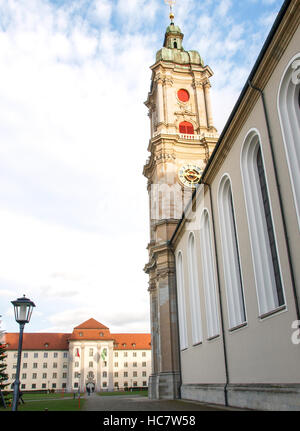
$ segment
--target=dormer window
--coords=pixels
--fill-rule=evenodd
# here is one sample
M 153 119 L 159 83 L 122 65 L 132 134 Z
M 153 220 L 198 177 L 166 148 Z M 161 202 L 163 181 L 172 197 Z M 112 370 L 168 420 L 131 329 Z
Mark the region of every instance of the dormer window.
M 82 337 L 83 335 L 82 331 L 81 333 L 80 331 L 79 336 Z
M 102 332 L 100 332 L 100 336 L 103 337 L 104 335 L 104 333 Z

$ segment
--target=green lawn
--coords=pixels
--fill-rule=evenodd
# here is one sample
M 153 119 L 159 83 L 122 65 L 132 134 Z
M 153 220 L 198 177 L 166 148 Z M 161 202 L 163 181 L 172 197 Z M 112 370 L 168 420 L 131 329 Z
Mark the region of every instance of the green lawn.
M 141 390 L 137 391 L 118 391 L 108 392 L 104 392 L 96 393 L 101 396 L 105 396 L 128 395 L 126 396 L 131 395 L 148 396 L 148 391 L 146 390 Z
M 24 397 L 25 403 L 18 406 L 18 411 L 45 411 L 46 408 L 49 411 L 76 411 L 81 410 L 81 409 L 85 402 L 85 400 L 81 398 L 80 400 L 80 410 L 79 408 L 79 400 L 71 398 L 59 399 L 38 400 L 26 401 Z M 1 406 L 0 411 L 11 411 L 11 408 L 9 406 L 6 410 Z
M 61 399 L 66 398 L 73 397 L 73 393 L 63 393 L 65 394 L 59 393 L 49 393 L 51 394 L 45 393 L 40 393 L 32 392 L 30 393 L 24 393 L 23 396 L 24 401 L 28 400 L 45 399 L 55 398 L 56 399 Z
M 50 411 L 79 411 L 79 401 L 76 394 L 75 400 L 72 393 L 65 393 L 62 397 L 62 393 L 36 393 L 32 392 L 23 394 L 23 398 L 26 404 L 19 404 L 18 411 L 44 411 L 46 408 Z M 11 411 L 11 407 L 9 407 L 9 401 L 7 410 L 0 406 L 0 411 Z M 82 397 L 80 400 L 80 409 L 81 409 L 85 401 Z

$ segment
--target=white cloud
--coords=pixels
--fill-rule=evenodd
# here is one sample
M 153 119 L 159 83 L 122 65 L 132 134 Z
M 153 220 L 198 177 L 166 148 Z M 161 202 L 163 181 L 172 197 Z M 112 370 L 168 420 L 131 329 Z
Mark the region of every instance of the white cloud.
M 165 29 L 169 22 L 167 6 L 160 0 L 136 0 L 112 2 L 108 0 L 80 0 L 56 3 L 48 0 L 0 0 L 1 25 L 0 30 L 0 140 L 0 295 L 3 300 L 3 315 L 12 316 L 9 300 L 25 293 L 37 303 L 32 322 L 33 328 L 65 331 L 92 316 L 105 324 L 111 323 L 114 332 L 149 328 L 149 299 L 147 289 L 148 278 L 142 270 L 147 260 L 148 224 L 148 201 L 145 181 L 142 176 L 143 164 L 148 156 L 149 124 L 146 109 L 143 104 L 149 90 L 151 72 L 149 68 L 154 61 L 156 49 L 161 47 Z M 251 40 L 246 21 L 236 23 L 231 15 L 233 4 L 230 0 L 212 1 L 179 0 L 175 10 L 175 20 L 186 34 L 183 45 L 187 49 L 197 49 L 214 71 L 212 95 L 215 124 L 221 130 L 237 98 L 262 39 L 263 26 L 267 17 L 263 16 Z

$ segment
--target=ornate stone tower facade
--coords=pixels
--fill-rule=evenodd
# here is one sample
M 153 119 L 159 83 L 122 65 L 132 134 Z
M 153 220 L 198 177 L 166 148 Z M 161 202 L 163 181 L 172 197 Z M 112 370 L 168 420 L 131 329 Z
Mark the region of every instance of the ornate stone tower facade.
M 185 51 L 182 45 L 183 35 L 179 27 L 175 25 L 171 14 L 171 23 L 167 28 L 163 48 L 157 52 L 155 64 L 151 68 L 152 72 L 151 87 L 145 104 L 149 110 L 151 129 L 151 136 L 148 149 L 150 156 L 144 167 L 143 174 L 147 176 L 150 208 L 150 226 L 149 261 L 145 267 L 145 272 L 149 274 L 149 286 L 151 311 L 152 361 L 152 373 L 149 384 L 149 396 L 154 399 L 164 398 L 171 399 L 179 397 L 180 375 L 176 285 L 174 256 L 169 243 L 194 188 L 213 150 L 218 138 L 217 132 L 213 124 L 210 95 L 210 78 L 213 74 L 209 66 L 205 66 L 202 59 L 197 51 Z

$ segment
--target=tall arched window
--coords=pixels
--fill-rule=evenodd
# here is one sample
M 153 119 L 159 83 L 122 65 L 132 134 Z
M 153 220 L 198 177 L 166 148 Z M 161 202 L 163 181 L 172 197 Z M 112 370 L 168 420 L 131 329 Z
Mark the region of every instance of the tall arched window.
M 180 346 L 181 350 L 182 350 L 188 347 L 187 333 L 186 316 L 186 306 L 185 299 L 184 282 L 183 261 L 182 254 L 183 253 L 179 252 L 177 258 L 176 272 L 177 276 L 177 290 L 178 310 L 179 328 L 180 342 Z
M 219 187 L 218 198 L 218 203 L 220 224 L 222 248 L 224 273 L 229 322 L 230 330 L 244 323 L 246 320 L 244 300 L 239 252 L 235 217 L 230 179 L 226 174 L 222 179 Z
M 192 124 L 188 122 L 184 121 L 179 124 L 179 132 L 182 134 L 194 134 L 194 129 L 193 124 Z
M 206 315 L 208 338 L 214 337 L 220 334 L 219 321 L 218 317 L 217 302 L 216 288 L 215 273 L 213 259 L 213 254 L 210 230 L 209 215 L 207 210 L 204 210 L 201 217 L 200 232 L 201 255 L 202 261 L 203 284 L 205 296 Z
M 300 181 L 299 177 L 300 167 L 300 53 L 298 53 L 291 61 L 286 70 L 281 81 L 278 97 L 278 107 L 281 126 L 286 154 L 291 182 L 294 196 L 294 200 L 298 219 L 299 227 L 300 229 Z
M 242 149 L 241 160 L 241 165 L 248 221 L 250 236 L 253 261 L 260 316 L 275 310 L 284 304 L 284 296 L 280 270 L 280 263 L 278 257 L 275 233 L 273 223 L 270 203 L 262 154 L 261 150 L 260 139 L 256 131 L 252 129 L 247 136 Z
M 201 316 L 200 301 L 198 278 L 197 264 L 195 242 L 195 237 L 193 233 L 190 233 L 188 243 L 189 270 L 189 285 L 191 317 L 192 327 L 192 338 L 193 344 L 197 344 L 203 341 Z

